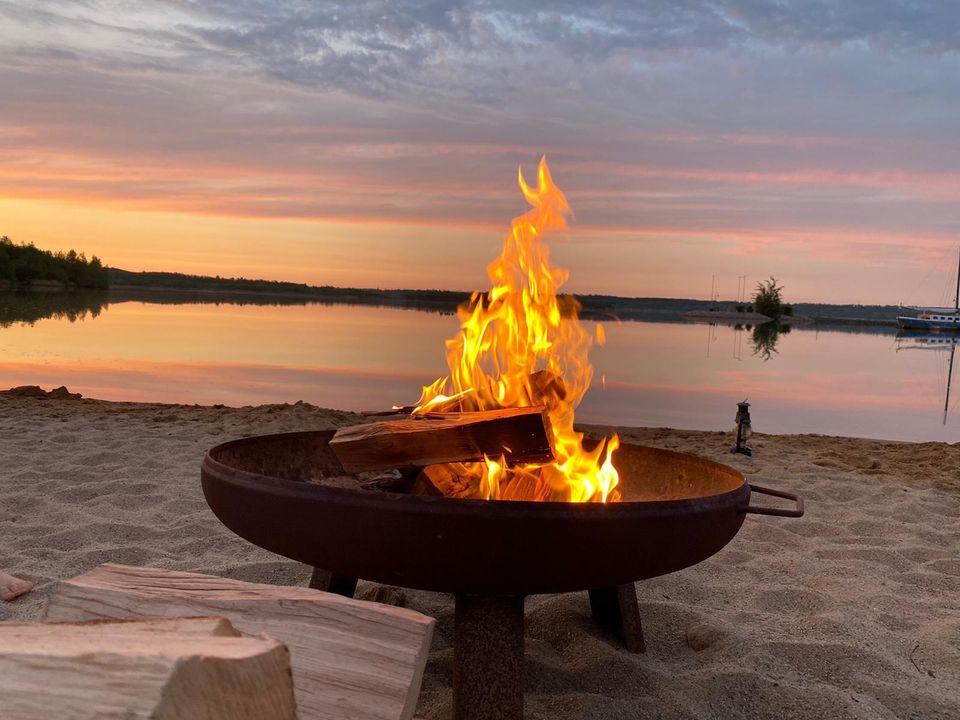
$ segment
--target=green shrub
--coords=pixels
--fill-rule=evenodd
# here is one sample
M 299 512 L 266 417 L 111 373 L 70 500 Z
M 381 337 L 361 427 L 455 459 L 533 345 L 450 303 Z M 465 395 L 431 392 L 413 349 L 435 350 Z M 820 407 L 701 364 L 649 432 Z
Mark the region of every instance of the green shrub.
M 772 318 L 777 319 L 786 314 L 792 314 L 792 309 L 789 305 L 785 306 L 782 301 L 782 287 L 777 285 L 776 279 L 771 276 L 768 281 L 758 283 L 756 292 L 753 298 L 753 306 L 757 312 Z M 789 313 L 784 309 L 789 307 Z

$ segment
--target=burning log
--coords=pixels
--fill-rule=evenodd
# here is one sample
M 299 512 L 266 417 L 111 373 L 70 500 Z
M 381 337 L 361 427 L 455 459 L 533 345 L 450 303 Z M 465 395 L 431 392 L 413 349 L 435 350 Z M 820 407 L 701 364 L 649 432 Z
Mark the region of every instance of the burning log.
M 548 434 L 548 420 L 543 407 L 529 407 L 465 413 L 426 413 L 412 417 L 341 428 L 329 443 L 347 472 L 359 472 L 392 468 L 421 467 L 442 463 L 481 460 L 486 456 L 496 458 L 503 456 L 508 463 L 544 463 L 554 460 Z
M 567 395 L 566 388 L 562 378 L 550 370 L 542 370 L 528 375 L 531 391 L 533 401 L 538 404 L 547 405 L 550 399 L 559 400 L 565 400 Z
M 421 414 L 436 413 L 470 412 L 470 403 L 476 401 L 476 393 L 472 390 L 465 390 L 443 400 L 433 399 Z M 417 405 L 396 405 L 388 410 L 361 410 L 360 414 L 369 417 L 381 417 L 387 415 L 410 415 L 417 409 Z M 465 403 L 468 407 L 464 408 Z
M 463 404 L 466 393 L 458 393 L 458 394 L 435 403 L 431 404 L 427 410 L 431 413 L 445 413 L 460 412 L 464 411 Z M 388 410 L 380 411 L 361 411 L 360 414 L 364 416 L 375 417 L 393 415 L 407 415 L 412 414 L 417 407 L 416 405 L 405 405 L 403 406 L 396 406 Z
M 565 400 L 567 395 L 565 385 L 562 378 L 550 370 L 541 370 L 528 375 L 532 401 L 536 405 L 548 405 L 551 399 Z M 467 412 L 474 408 L 477 400 L 476 392 L 471 389 L 440 400 L 435 399 L 424 409 L 426 413 L 442 413 Z M 395 406 L 386 410 L 360 411 L 361 415 L 369 417 L 378 417 L 413 414 L 417 407 L 416 405 Z
M 477 499 L 487 497 L 481 485 L 481 479 L 476 470 L 462 463 L 451 463 L 427 466 L 420 471 L 409 491 L 412 495 L 441 496 L 469 499 Z M 539 481 L 538 471 L 519 472 L 499 485 L 497 497 L 503 500 L 531 500 L 544 501 L 563 498 L 552 498 L 549 486 Z M 480 473 L 486 472 L 481 465 Z
M 467 475 L 458 473 L 455 468 L 449 464 L 439 464 L 426 467 L 421 470 L 415 481 L 410 494 L 454 497 L 461 498 L 472 498 L 476 496 L 476 486 Z

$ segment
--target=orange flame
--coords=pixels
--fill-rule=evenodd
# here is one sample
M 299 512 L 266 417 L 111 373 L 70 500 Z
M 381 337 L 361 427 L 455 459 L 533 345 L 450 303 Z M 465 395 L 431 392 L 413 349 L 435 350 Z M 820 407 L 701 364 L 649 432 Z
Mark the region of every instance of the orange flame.
M 476 496 L 489 499 L 550 500 L 577 502 L 619 500 L 617 472 L 612 463 L 612 454 L 620 445 L 616 435 L 587 450 L 582 433 L 573 430 L 575 410 L 590 386 L 593 371 L 587 356 L 593 339 L 578 320 L 579 303 L 570 296 L 559 298 L 557 292 L 569 275 L 565 270 L 551 267 L 545 233 L 564 229 L 570 209 L 564 194 L 554 185 L 544 157 L 538 166 L 538 186 L 532 189 L 519 171 L 519 186 L 533 209 L 513 220 L 511 231 L 505 236 L 500 256 L 486 268 L 493 287 L 485 296 L 478 293 L 457 312 L 462 325 L 458 334 L 446 342 L 449 375 L 424 388 L 416 412 L 423 412 L 443 406 L 468 411 L 544 405 L 547 409 L 555 461 L 547 465 L 508 466 L 501 458 L 487 458 L 482 462 L 458 464 L 455 469 L 476 483 Z M 597 342 L 604 342 L 603 329 L 597 326 Z

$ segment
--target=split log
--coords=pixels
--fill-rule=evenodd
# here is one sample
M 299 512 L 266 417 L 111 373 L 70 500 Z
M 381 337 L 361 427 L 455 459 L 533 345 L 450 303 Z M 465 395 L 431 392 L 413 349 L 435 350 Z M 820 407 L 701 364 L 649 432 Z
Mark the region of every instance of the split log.
M 561 400 L 566 399 L 566 390 L 563 378 L 549 370 L 542 370 L 531 373 L 528 377 L 531 390 L 531 399 L 534 405 L 546 405 L 548 400 L 555 397 Z M 474 411 L 478 404 L 478 397 L 476 391 L 471 388 L 449 397 L 430 406 L 427 412 L 436 413 L 448 413 L 470 411 Z M 402 405 L 383 410 L 360 411 L 361 415 L 369 417 L 379 417 L 412 414 L 418 405 Z
M 394 468 L 422 467 L 440 463 L 482 460 L 484 456 L 497 458 L 504 456 L 508 463 L 546 463 L 554 458 L 548 435 L 548 419 L 542 406 L 466 413 L 428 413 L 412 417 L 341 428 L 329 443 L 347 473 Z
M 567 393 L 564 381 L 562 377 L 549 370 L 541 370 L 529 375 L 529 382 L 531 391 L 532 401 L 538 404 L 548 405 L 551 400 L 562 400 L 566 399 Z
M 420 471 L 410 488 L 409 494 L 424 496 L 440 496 L 467 499 L 481 499 L 486 497 L 481 491 L 481 477 L 468 472 L 461 463 L 430 465 Z M 537 471 L 520 473 L 501 479 L 494 497 L 500 500 L 563 501 L 564 497 L 554 497 L 549 483 L 541 481 Z
M 404 406 L 399 406 L 384 410 L 363 410 L 359 411 L 359 415 L 367 417 L 378 417 L 400 415 L 410 415 L 416 407 L 415 405 L 406 405 Z
M 409 471 L 405 474 L 395 469 L 368 472 L 363 472 L 353 475 L 322 475 L 318 474 L 308 480 L 311 484 L 348 489 L 361 489 L 379 492 L 406 492 L 412 484 L 416 476 L 416 471 Z
M 132 720 L 297 720 L 288 650 L 272 638 L 242 638 L 224 618 L 184 618 L 172 620 L 151 620 L 85 623 L 29 624 L 0 623 L 0 715 L 7 720 L 45 720 L 52 717 L 73 720 L 127 719 Z
M 478 482 L 465 475 L 458 473 L 456 467 L 449 464 L 439 464 L 428 466 L 422 469 L 418 475 L 411 489 L 411 494 L 416 495 L 440 496 L 469 499 L 478 497 Z
M 198 574 L 107 564 L 63 583 L 48 603 L 46 616 L 49 621 L 109 618 L 211 614 L 227 617 L 243 634 L 266 634 L 285 643 L 289 650 L 300 720 L 344 718 L 366 719 L 411 718 L 416 705 L 435 621 L 414 611 L 354 600 L 308 588 L 263 585 Z

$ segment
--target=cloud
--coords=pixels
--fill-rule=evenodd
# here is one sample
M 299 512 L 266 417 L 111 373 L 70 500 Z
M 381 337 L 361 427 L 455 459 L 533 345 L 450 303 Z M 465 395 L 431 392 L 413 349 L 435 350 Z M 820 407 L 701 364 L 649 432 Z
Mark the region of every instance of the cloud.
M 642 75 L 649 67 L 699 53 L 726 53 L 732 58 L 835 48 L 868 46 L 882 53 L 955 54 L 960 48 L 960 17 L 933 4 L 903 0 L 818 0 L 814 2 L 774 2 L 770 0 L 724 0 L 584 3 L 574 2 L 430 2 L 373 0 L 304 3 L 290 0 L 250 0 L 235 3 L 216 0 L 134 0 L 120 6 L 45 0 L 26 7 L 8 2 L 0 5 L 0 12 L 9 22 L 6 39 L 16 48 L 60 52 L 66 43 L 97 62 L 188 71 L 199 68 L 256 74 L 307 87 L 334 88 L 376 97 L 397 97 L 411 91 L 434 97 L 484 99 L 504 98 L 533 72 L 548 81 L 553 69 L 572 69 L 585 63 Z M 45 32 L 41 40 L 24 43 L 18 28 Z
M 716 3 L 731 20 L 741 25 L 752 37 L 768 43 L 787 47 L 834 46 L 862 43 L 884 52 L 955 53 L 960 50 L 960 18 L 935 0 L 815 0 L 807 2 L 779 2 L 775 0 L 727 0 Z
M 898 0 L 702 0 L 581 3 L 570 0 L 457 2 L 367 1 L 346 3 L 267 0 L 138 0 L 116 3 L 39 0 L 28 4 L 0 0 L 0 189 L 4 196 L 83 202 L 107 207 L 247 218 L 326 220 L 469 228 L 497 232 L 524 207 L 512 181 L 518 162 L 530 167 L 544 151 L 575 208 L 578 232 L 610 244 L 665 248 L 678 236 L 714 241 L 684 262 L 711 263 L 733 255 L 757 263 L 809 247 L 855 274 L 868 253 L 891 268 L 899 261 L 884 249 L 901 242 L 909 262 L 922 262 L 930 246 L 952 242 L 959 219 L 956 127 L 960 126 L 960 16 L 935 3 Z

